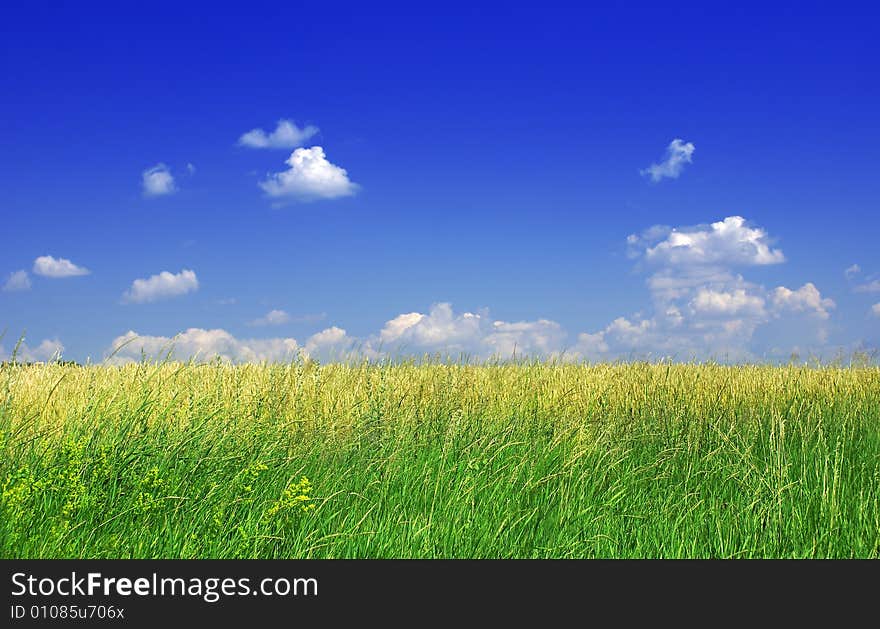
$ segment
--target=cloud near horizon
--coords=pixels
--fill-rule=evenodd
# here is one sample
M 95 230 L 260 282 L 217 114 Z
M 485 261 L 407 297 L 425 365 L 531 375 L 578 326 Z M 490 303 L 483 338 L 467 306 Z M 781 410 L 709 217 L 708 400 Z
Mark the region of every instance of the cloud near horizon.
M 772 240 L 762 228 L 750 226 L 744 218 L 735 216 L 705 226 L 673 228 L 655 227 L 627 239 L 631 257 L 647 272 L 646 284 L 653 311 L 617 317 L 601 329 L 571 335 L 557 322 L 547 319 L 512 322 L 494 319 L 487 310 L 455 312 L 449 302 L 434 303 L 427 312 L 405 312 L 390 319 L 375 333 L 362 337 L 350 336 L 345 329 L 334 325 L 310 336 L 302 343 L 293 338 L 237 339 L 227 331 L 190 328 L 175 340 L 175 355 L 184 359 L 196 354 L 205 360 L 217 356 L 233 362 L 275 360 L 282 356 L 309 356 L 321 360 L 376 359 L 431 355 L 454 358 L 465 356 L 476 360 L 521 358 L 600 361 L 636 358 L 653 359 L 748 361 L 774 357 L 787 359 L 792 351 L 824 351 L 828 333 L 827 324 L 836 304 L 809 281 L 795 289 L 779 285 L 769 289 L 747 280 L 733 269 L 778 264 L 786 260 L 782 251 L 771 246 Z M 172 342 L 170 337 L 141 336 L 116 355 L 118 361 L 139 360 L 143 348 L 149 356 Z M 774 345 L 763 349 L 755 340 L 758 333 L 771 337 Z M 132 330 L 112 344 L 138 336 Z
M 681 358 L 726 357 L 731 360 L 753 360 L 764 354 L 752 342 L 757 330 L 768 327 L 781 332 L 797 328 L 801 343 L 823 344 L 828 335 L 824 323 L 836 303 L 824 297 L 810 281 L 795 290 L 782 286 L 770 290 L 748 281 L 737 272 L 737 268 L 780 264 L 786 261 L 783 251 L 772 246 L 773 241 L 764 229 L 750 225 L 744 217 L 730 216 L 711 224 L 692 227 L 655 226 L 627 238 L 630 257 L 637 260 L 640 267 L 650 272 L 646 281 L 653 306 L 653 314 L 618 318 L 608 326 L 583 338 L 586 355 L 601 357 L 620 355 L 668 356 Z
M 557 323 L 546 320 L 510 323 L 491 319 L 486 311 L 455 314 L 449 303 L 437 303 L 426 313 L 411 313 L 400 315 L 388 321 L 378 333 L 362 339 L 348 335 L 345 329 L 334 325 L 310 336 L 301 344 L 294 338 L 238 339 L 226 330 L 191 328 L 175 337 L 140 335 L 132 331 L 114 339 L 106 353 L 116 363 L 141 360 L 142 352 L 151 358 L 163 358 L 171 349 L 173 358 L 184 360 L 194 357 L 207 361 L 217 358 L 235 363 L 283 360 L 306 357 L 327 361 L 392 358 L 436 354 L 455 358 L 465 355 L 481 359 L 494 357 L 555 356 L 561 351 L 565 333 Z
M 59 359 L 64 351 L 64 345 L 57 339 L 45 339 L 37 346 L 33 348 L 29 347 L 26 342 L 22 342 L 18 347 L 17 352 L 14 348 L 7 351 L 1 343 L 0 345 L 0 360 L 4 361 L 11 360 L 14 351 L 17 362 L 46 362 Z
M 198 290 L 199 284 L 196 274 L 191 270 L 185 269 L 175 275 L 165 270 L 148 278 L 134 280 L 129 290 L 123 294 L 122 303 L 146 303 L 183 295 Z

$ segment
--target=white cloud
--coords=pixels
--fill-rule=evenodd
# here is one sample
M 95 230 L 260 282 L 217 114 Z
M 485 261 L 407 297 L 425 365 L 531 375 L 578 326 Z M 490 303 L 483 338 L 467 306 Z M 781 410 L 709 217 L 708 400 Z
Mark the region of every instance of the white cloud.
M 36 258 L 33 267 L 33 272 L 38 275 L 53 278 L 64 278 L 68 277 L 88 275 L 90 271 L 84 267 L 80 267 L 73 263 L 69 259 L 59 258 L 55 258 L 47 255 Z
M 329 162 L 326 158 L 322 147 L 316 146 L 309 148 L 297 148 L 285 162 L 291 167 L 283 172 L 271 174 L 269 178 L 258 184 L 272 198 L 305 202 L 321 199 L 330 199 L 354 195 L 360 187 L 349 180 L 346 170 Z
M 786 310 L 794 312 L 805 312 L 813 314 L 822 319 L 827 319 L 829 315 L 828 310 L 836 308 L 835 302 L 829 298 L 822 298 L 820 293 L 813 283 L 807 283 L 795 291 L 781 286 L 773 290 L 772 299 L 774 307 L 778 310 Z
M 495 357 L 508 358 L 515 356 L 549 356 L 558 354 L 564 347 L 563 343 L 566 333 L 558 323 L 548 320 L 509 322 L 491 319 L 487 310 L 477 313 L 467 312 L 455 314 L 450 303 L 437 303 L 432 306 L 427 314 L 413 312 L 400 315 L 388 321 L 378 335 L 369 339 L 369 347 L 392 356 L 403 354 L 441 353 L 453 356 L 463 354 L 482 358 Z
M 305 355 L 323 362 L 355 360 L 362 358 L 378 358 L 378 353 L 366 344 L 353 337 L 350 337 L 344 329 L 333 326 L 309 337 L 306 341 L 304 348 Z
M 698 313 L 710 315 L 731 316 L 744 314 L 754 316 L 760 316 L 764 314 L 764 299 L 760 296 L 748 294 L 745 289 L 741 288 L 726 292 L 713 290 L 709 288 L 701 287 L 698 291 L 696 296 L 690 303 L 693 310 Z
M 30 348 L 24 341 L 19 345 L 16 354 L 16 361 L 21 362 L 45 362 L 55 360 L 60 358 L 64 349 L 63 344 L 57 339 L 44 339 L 36 348 Z M 14 349 L 7 351 L 0 344 L 0 360 L 11 360 Z
M 655 264 L 673 267 L 708 265 L 741 266 L 779 264 L 785 261 L 783 251 L 771 248 L 771 242 L 765 230 L 755 227 L 749 227 L 745 219 L 739 216 L 729 216 L 723 220 L 704 226 L 671 229 L 658 226 L 649 229 L 640 236 L 632 235 L 627 239 L 632 256 L 644 255 L 645 260 Z
M 880 279 L 875 279 L 875 280 L 867 282 L 863 284 L 856 286 L 854 290 L 860 293 L 867 293 L 880 292 Z
M 576 344 L 572 354 L 573 358 L 582 358 L 594 360 L 607 355 L 610 349 L 606 341 L 604 331 L 597 333 L 582 333 L 578 335 Z
M 25 291 L 31 289 L 31 282 L 27 272 L 24 270 L 18 270 L 10 274 L 3 286 L 3 290 L 8 292 L 19 291 Z
M 694 144 L 684 142 L 680 139 L 673 139 L 667 148 L 665 160 L 659 163 L 653 164 L 647 168 L 640 171 L 643 176 L 648 176 L 653 182 L 658 182 L 664 178 L 678 178 L 685 165 L 692 162 L 692 158 L 695 148 Z
M 880 317 L 880 303 L 878 303 L 873 305 L 871 309 L 873 314 L 878 317 Z
M 456 315 L 449 303 L 439 303 L 432 306 L 428 314 L 414 313 L 399 316 L 387 322 L 378 337 L 390 347 L 383 347 L 387 352 L 393 347 L 392 353 L 403 349 L 409 353 L 419 353 L 427 351 L 444 351 L 454 353 L 473 351 L 475 342 L 486 334 L 485 328 L 488 323 L 480 314 L 468 312 Z
M 278 122 L 275 130 L 268 134 L 261 129 L 256 128 L 243 134 L 239 139 L 239 144 L 253 148 L 296 148 L 302 146 L 320 130 L 316 126 L 309 125 L 302 129 L 290 120 L 283 119 Z
M 152 197 L 168 195 L 176 192 L 175 182 L 169 168 L 163 163 L 160 163 L 142 172 L 142 178 L 143 194 L 147 197 Z
M 827 335 L 823 322 L 829 318 L 829 311 L 835 307 L 834 301 L 823 297 L 811 282 L 794 291 L 782 286 L 772 291 L 748 281 L 735 271 L 736 267 L 772 265 L 785 262 L 783 251 L 772 248 L 772 240 L 763 229 L 749 225 L 743 217 L 733 216 L 706 226 L 672 228 L 658 225 L 626 239 L 630 257 L 640 259 L 651 272 L 646 281 L 653 305 L 653 313 L 618 318 L 603 329 L 579 336 L 573 352 L 590 358 L 647 357 L 669 356 L 681 359 L 716 358 L 731 360 L 752 360 L 765 354 L 754 338 L 758 330 L 773 329 L 772 334 L 824 339 Z
M 231 362 L 281 362 L 290 360 L 299 356 L 300 348 L 296 340 L 291 338 L 249 339 L 239 340 L 223 329 L 209 329 L 191 328 L 174 337 L 139 335 L 132 330 L 114 339 L 107 353 L 109 362 L 117 364 L 140 360 L 143 355 L 152 360 L 162 360 L 170 352 L 171 359 L 207 361 L 217 358 Z
M 141 360 L 144 355 L 148 360 L 163 360 L 167 356 L 174 360 L 193 360 L 205 362 L 219 358 L 224 361 L 235 363 L 256 362 L 284 362 L 303 357 L 310 357 L 325 361 L 341 361 L 366 357 L 375 359 L 379 355 L 363 345 L 359 340 L 348 336 L 345 330 L 334 326 L 312 335 L 302 347 L 295 338 L 238 339 L 224 329 L 212 329 L 190 328 L 174 337 L 141 335 L 130 331 L 114 339 L 105 354 L 109 363 L 118 364 Z
M 411 328 L 420 322 L 425 317 L 424 313 L 412 312 L 399 315 L 388 321 L 380 332 L 379 337 L 381 342 L 386 343 L 396 341 L 405 333 L 407 329 Z
M 349 335 L 344 328 L 333 326 L 314 334 L 301 345 L 294 339 L 238 340 L 223 330 L 188 329 L 180 338 L 178 357 L 187 357 L 198 350 L 204 359 L 216 354 L 233 361 L 271 360 L 297 352 L 324 361 L 416 357 L 428 354 L 456 358 L 463 354 L 475 360 L 513 357 L 604 360 L 673 358 L 678 360 L 713 359 L 728 361 L 762 360 L 770 356 L 788 357 L 793 348 L 824 347 L 828 337 L 827 321 L 836 304 L 809 282 L 794 290 L 781 285 L 771 290 L 735 274 L 734 266 L 775 264 L 784 260 L 782 252 L 771 248 L 769 236 L 761 229 L 747 226 L 744 219 L 733 217 L 704 228 L 660 228 L 627 240 L 650 269 L 647 286 L 653 310 L 620 316 L 598 330 L 581 332 L 571 342 L 561 324 L 547 319 L 511 322 L 493 319 L 487 310 L 456 312 L 448 302 L 435 303 L 425 312 L 411 311 L 392 317 L 375 333 L 360 337 Z M 156 353 L 170 340 L 164 337 L 147 337 L 150 351 Z M 264 320 L 285 318 L 270 312 Z M 673 233 L 687 236 L 677 241 Z
M 847 279 L 850 279 L 861 272 L 861 268 L 858 264 L 854 264 L 844 270 L 844 274 Z
M 289 314 L 283 310 L 273 309 L 264 316 L 251 321 L 249 325 L 256 326 L 264 326 L 281 325 L 290 322 L 291 318 Z
M 323 361 L 338 361 L 403 357 L 437 353 L 454 357 L 463 354 L 479 359 L 494 357 L 507 358 L 516 357 L 555 357 L 565 350 L 565 332 L 558 323 L 544 319 L 511 323 L 492 320 L 486 312 L 456 314 L 448 303 L 440 303 L 432 306 L 428 313 L 409 313 L 390 319 L 378 333 L 362 338 L 350 336 L 345 329 L 333 325 L 307 338 L 303 345 L 292 338 L 238 339 L 223 329 L 208 330 L 191 328 L 173 338 L 162 336 L 141 336 L 131 331 L 115 339 L 107 351 L 108 356 L 124 344 L 122 349 L 116 352 L 112 362 L 139 360 L 143 352 L 149 359 L 161 359 L 174 346 L 173 358 L 187 360 L 193 357 L 207 361 L 216 357 L 233 362 L 249 362 L 287 360 L 300 354 Z
M 197 290 L 199 286 L 196 274 L 191 270 L 184 269 L 179 273 L 175 274 L 165 271 L 145 279 L 135 279 L 129 290 L 123 294 L 123 303 L 143 303 L 156 301 L 162 299 L 183 295 Z
M 488 350 L 490 355 L 502 358 L 518 356 L 536 357 L 540 356 L 551 357 L 558 354 L 567 335 L 561 326 L 556 322 L 545 319 L 534 321 L 508 322 L 494 321 L 492 331 L 483 341 Z

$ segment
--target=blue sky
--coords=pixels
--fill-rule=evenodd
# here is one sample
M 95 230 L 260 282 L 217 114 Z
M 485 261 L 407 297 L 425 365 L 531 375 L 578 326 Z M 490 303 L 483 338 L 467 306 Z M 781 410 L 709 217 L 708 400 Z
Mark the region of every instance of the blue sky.
M 709 9 L 704 3 L 510 6 L 467 3 L 438 8 L 248 4 L 246 14 L 158 3 L 145 7 L 32 5 L 8 9 L 0 37 L 0 207 L 4 235 L 0 249 L 0 357 L 7 356 L 23 332 L 27 358 L 103 359 L 119 341 L 130 341 L 118 358 L 154 353 L 176 337 L 178 354 L 221 355 L 236 360 L 282 359 L 302 350 L 318 357 L 432 352 L 579 357 L 594 360 L 649 356 L 774 360 L 794 352 L 827 356 L 880 346 L 880 231 L 878 17 L 868 5 L 745 4 Z M 280 139 L 270 139 L 282 119 Z

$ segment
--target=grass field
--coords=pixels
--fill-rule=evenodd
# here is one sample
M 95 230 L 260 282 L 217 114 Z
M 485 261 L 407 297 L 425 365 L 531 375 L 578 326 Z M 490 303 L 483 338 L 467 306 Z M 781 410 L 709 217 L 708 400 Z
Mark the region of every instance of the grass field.
M 799 367 L 639 364 L 581 366 L 536 364 L 476 365 L 205 365 L 165 363 L 123 366 L 7 365 L 0 368 L 0 557 L 223 557 L 461 557 L 880 557 L 880 370 L 876 367 Z

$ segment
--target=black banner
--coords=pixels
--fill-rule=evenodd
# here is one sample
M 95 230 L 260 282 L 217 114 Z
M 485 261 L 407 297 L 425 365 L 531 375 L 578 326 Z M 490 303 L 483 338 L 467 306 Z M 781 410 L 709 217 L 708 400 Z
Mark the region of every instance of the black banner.
M 722 561 L 410 560 L 3 560 L 5 603 L 0 626 L 156 626 L 157 622 L 175 626 L 187 622 L 216 623 L 220 626 L 273 625 L 292 626 L 314 621 L 330 628 L 346 621 L 410 626 L 438 622 L 459 624 L 538 621 L 543 625 L 578 618 L 580 624 L 596 624 L 609 615 L 621 624 L 675 618 L 697 622 L 738 619 L 744 622 L 790 621 L 800 616 L 816 620 L 823 612 L 838 625 L 845 618 L 873 617 L 879 563 L 875 561 Z

